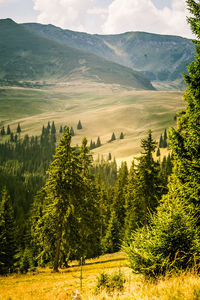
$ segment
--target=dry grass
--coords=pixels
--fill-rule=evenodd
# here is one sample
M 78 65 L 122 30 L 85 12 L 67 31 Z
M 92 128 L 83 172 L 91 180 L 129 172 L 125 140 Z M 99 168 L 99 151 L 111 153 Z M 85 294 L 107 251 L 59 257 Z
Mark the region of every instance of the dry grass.
M 122 253 L 117 253 L 115 254 L 102 256 L 98 259 L 88 260 L 83 268 L 83 284 L 82 293 L 83 299 L 92 300 L 119 299 L 123 300 L 127 299 L 143 300 L 141 299 L 150 300 L 156 299 L 167 300 L 196 300 L 200 299 L 200 278 L 194 273 L 183 273 L 178 276 L 166 277 L 154 282 L 146 281 L 142 275 L 134 275 L 128 267 L 126 259 Z M 60 273 L 52 273 L 48 268 L 38 270 L 38 272 L 34 274 L 20 275 L 14 275 L 6 277 L 0 277 L 0 300 L 6 300 L 10 299 L 15 300 L 29 300 L 33 299 L 41 300 L 46 299 L 51 300 L 55 299 L 62 300 L 73 299 L 77 289 L 80 293 L 80 268 L 74 261 L 69 269 L 61 270 Z M 127 280 L 124 291 L 119 293 L 108 294 L 104 291 L 97 295 L 95 289 L 97 282 L 97 277 L 102 271 L 109 273 L 118 272 L 119 270 L 125 274 Z
M 10 124 L 12 130 L 15 130 L 19 121 L 22 128 L 22 134 L 34 134 L 39 135 L 41 132 L 42 124 L 46 126 L 48 121 L 54 120 L 58 130 L 60 125 L 70 125 L 75 129 L 76 135 L 73 139 L 73 144 L 75 145 L 80 143 L 82 136 L 87 136 L 88 140 L 96 141 L 99 135 L 103 145 L 93 151 L 95 160 L 99 154 L 107 158 L 109 151 L 116 158 L 119 163 L 122 159 L 130 162 L 134 156 L 140 152 L 140 139 L 145 137 L 148 129 L 152 129 L 154 138 L 159 139 L 160 134 L 171 125 L 175 125 L 174 118 L 176 111 L 182 108 L 184 105 L 182 98 L 183 93 L 175 91 L 145 91 L 125 90 L 119 86 L 110 85 L 92 84 L 89 82 L 79 83 L 61 84 L 47 90 L 36 91 L 25 89 L 11 90 L 9 94 L 9 100 L 3 105 L 4 95 L 0 100 L 1 119 L 4 120 L 4 125 Z M 113 131 L 118 139 L 111 143 L 107 143 L 111 136 Z M 83 130 L 77 131 L 76 127 L 79 120 L 81 120 L 83 126 Z M 119 137 L 122 131 L 125 135 L 125 139 L 120 141 Z M 19 117 L 22 111 L 27 111 L 27 115 Z M 9 117 L 7 115 L 9 111 L 8 106 L 12 107 Z

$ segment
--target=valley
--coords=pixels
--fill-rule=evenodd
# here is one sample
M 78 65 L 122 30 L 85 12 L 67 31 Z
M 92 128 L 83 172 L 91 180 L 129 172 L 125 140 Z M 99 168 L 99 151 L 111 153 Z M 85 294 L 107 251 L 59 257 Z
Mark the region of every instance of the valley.
M 42 126 L 46 126 L 48 122 L 54 121 L 58 132 L 61 124 L 63 126 L 67 125 L 73 127 L 75 132 L 72 142 L 75 145 L 80 143 L 83 136 L 86 136 L 89 144 L 91 139 L 96 142 L 99 135 L 102 145 L 92 151 L 95 159 L 100 155 L 107 159 L 109 151 L 119 161 L 126 160 L 130 163 L 133 157 L 140 153 L 140 142 L 141 138 L 145 137 L 149 128 L 153 131 L 153 136 L 158 140 L 164 129 L 175 125 L 174 115 L 185 106 L 182 100 L 183 93 L 178 91 L 143 91 L 127 90 L 122 88 L 118 85 L 109 85 L 93 83 L 89 81 L 76 81 L 68 83 L 61 83 L 49 88 L 36 89 L 18 88 L 9 88 L 5 87 L 0 89 L 0 117 L 1 125 L 5 127 L 9 124 L 12 130 L 16 129 L 18 123 L 20 123 L 22 130 L 21 136 L 26 134 L 33 135 L 40 135 Z M 113 131 L 116 136 L 116 141 L 108 143 Z M 76 129 L 79 119 L 84 127 L 81 131 Z M 124 139 L 119 139 L 121 131 L 125 135 Z

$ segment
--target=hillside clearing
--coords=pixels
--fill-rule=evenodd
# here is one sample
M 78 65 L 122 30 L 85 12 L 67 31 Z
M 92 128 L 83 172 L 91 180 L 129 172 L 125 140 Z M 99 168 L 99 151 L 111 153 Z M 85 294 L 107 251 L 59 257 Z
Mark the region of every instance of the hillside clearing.
M 73 140 L 74 145 L 79 144 L 83 136 L 87 136 L 89 143 L 91 139 L 96 142 L 98 135 L 103 145 L 93 151 L 94 157 L 97 158 L 98 154 L 106 158 L 109 152 L 119 161 L 124 160 L 131 160 L 133 155 L 137 155 L 140 151 L 140 139 L 144 137 L 148 129 L 152 129 L 154 137 L 158 139 L 161 133 L 170 126 L 175 126 L 174 117 L 177 111 L 184 107 L 182 99 L 183 92 L 173 91 L 128 91 L 114 85 L 92 84 L 89 82 L 74 82 L 74 84 L 61 84 L 52 88 L 38 90 L 26 89 L 16 89 L 0 88 L 0 115 L 1 125 L 7 126 L 8 123 L 14 131 L 20 121 L 22 129 L 22 134 L 37 135 L 41 133 L 42 126 L 54 120 L 58 132 L 60 125 L 66 125 L 73 126 L 75 133 Z M 117 140 L 111 143 L 108 142 L 113 132 L 115 133 Z M 76 127 L 79 120 L 81 120 L 83 126 L 82 130 L 77 131 Z M 125 140 L 119 140 L 119 136 L 122 131 L 125 136 Z

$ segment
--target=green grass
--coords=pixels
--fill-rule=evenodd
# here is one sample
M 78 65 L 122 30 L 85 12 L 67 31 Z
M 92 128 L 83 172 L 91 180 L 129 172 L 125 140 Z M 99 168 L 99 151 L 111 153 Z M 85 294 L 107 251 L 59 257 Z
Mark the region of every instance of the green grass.
M 174 115 L 184 105 L 181 92 L 141 91 L 126 91 L 114 85 L 93 84 L 86 82 L 74 82 L 74 84 L 54 86 L 53 88 L 36 90 L 17 88 L 19 89 L 0 89 L 0 122 L 5 126 L 10 125 L 14 132 L 19 121 L 22 128 L 22 134 L 29 134 L 40 135 L 42 126 L 54 120 L 58 131 L 61 125 L 66 125 L 73 126 L 76 134 L 73 138 L 73 144 L 75 145 L 80 143 L 82 137 L 85 136 L 90 140 L 96 141 L 99 136 L 103 145 L 92 152 L 96 158 L 98 154 L 106 157 L 110 151 L 117 160 L 129 160 L 140 152 L 140 139 L 144 137 L 149 129 L 153 129 L 153 135 L 157 140 L 162 132 L 171 125 L 175 126 Z M 111 136 L 113 131 L 118 139 L 111 143 L 107 143 Z M 76 126 L 80 119 L 83 126 L 82 130 L 77 131 Z M 119 140 L 119 136 L 122 131 L 125 135 L 125 140 Z

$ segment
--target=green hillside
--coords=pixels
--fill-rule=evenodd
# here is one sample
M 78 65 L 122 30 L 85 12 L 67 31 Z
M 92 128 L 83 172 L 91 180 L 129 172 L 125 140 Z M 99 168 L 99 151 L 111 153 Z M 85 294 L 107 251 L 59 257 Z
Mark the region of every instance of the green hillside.
M 95 55 L 75 49 L 36 35 L 10 19 L 0 20 L 0 63 L 1 67 L 0 74 L 0 80 L 4 82 L 7 81 L 35 80 L 60 81 L 70 81 L 82 79 L 88 79 L 92 81 L 103 82 L 110 84 L 117 84 L 130 87 L 136 89 L 153 89 L 151 82 L 141 75 L 141 74 L 121 65 L 114 63 L 108 61 Z
M 190 62 L 194 55 L 194 47 L 191 41 L 185 38 L 174 36 L 154 34 L 139 32 L 129 32 L 117 35 L 91 35 L 84 33 L 76 32 L 68 30 L 63 30 L 57 27 L 50 25 L 44 25 L 31 23 L 29 24 L 24 24 L 25 27 L 41 36 L 46 37 L 52 40 L 59 41 L 60 43 L 93 53 L 122 65 L 130 67 L 139 71 L 152 81 L 159 82 L 163 85 L 164 82 L 169 83 L 173 87 L 183 88 L 183 81 L 181 76 L 181 72 L 186 72 L 186 67 Z

